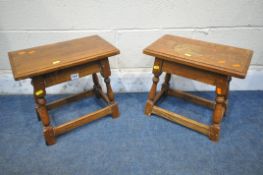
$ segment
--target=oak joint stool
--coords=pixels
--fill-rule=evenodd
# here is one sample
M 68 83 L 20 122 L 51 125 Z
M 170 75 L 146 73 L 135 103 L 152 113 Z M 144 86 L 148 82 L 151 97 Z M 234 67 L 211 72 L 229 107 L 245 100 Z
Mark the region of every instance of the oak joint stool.
M 228 104 L 229 86 L 232 76 L 239 78 L 245 78 L 253 53 L 251 50 L 201 41 L 192 39 L 169 35 L 165 35 L 146 48 L 143 52 L 148 55 L 155 57 L 155 60 L 152 71 L 154 75 L 153 79 L 153 83 L 149 93 L 145 108 L 145 114 L 148 115 L 154 114 L 194 130 L 206 135 L 213 141 L 218 141 L 220 132 L 220 127 L 221 121 L 226 112 Z M 182 98 L 207 107 L 213 109 L 212 121 L 211 125 L 207 125 L 188 118 L 164 109 L 157 106 L 158 99 L 167 95 Z M 170 88 L 169 83 L 172 74 L 174 74 L 205 83 L 216 87 L 215 91 L 216 95 L 215 101 L 213 101 L 200 97 L 178 90 Z M 163 72 L 166 72 L 165 78 L 160 91 L 157 94 L 157 85 L 159 81 L 159 77 Z
M 39 120 L 41 120 L 43 125 L 43 133 L 47 145 L 56 144 L 56 136 L 58 136 L 73 129 L 95 120 L 111 114 L 113 118 L 117 118 L 119 115 L 118 105 L 114 100 L 114 96 L 110 82 L 110 78 L 111 72 L 108 57 L 116 55 L 120 53 L 118 49 L 113 46 L 109 43 L 98 36 L 91 36 L 62 42 L 11 52 L 8 53 L 13 73 L 15 80 L 19 80 L 27 78 L 31 78 L 34 92 L 35 105 L 35 109 Z M 73 120 L 67 122 L 58 126 L 52 126 L 50 122 L 51 119 L 48 113 L 48 111 L 68 103 L 76 101 L 93 95 L 103 99 L 107 104 L 107 106 L 101 109 Z M 83 77 L 91 74 L 94 84 L 93 89 L 74 95 L 48 103 L 45 98 L 46 92 L 46 88 L 54 85 Z M 104 79 L 107 91 L 106 96 L 103 92 L 97 76 L 98 71 Z

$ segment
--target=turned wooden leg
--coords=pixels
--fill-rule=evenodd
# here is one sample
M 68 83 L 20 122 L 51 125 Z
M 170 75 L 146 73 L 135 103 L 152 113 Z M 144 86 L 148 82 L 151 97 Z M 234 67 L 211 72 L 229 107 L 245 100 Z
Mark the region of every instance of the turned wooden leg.
M 169 83 L 171 78 L 171 74 L 170 73 L 166 73 L 164 83 L 162 84 L 162 88 L 164 91 L 164 95 L 167 95 L 168 89 L 169 91 L 170 84 L 171 83 Z
M 114 104 L 112 108 L 112 118 L 116 118 L 119 117 L 120 114 L 119 113 L 118 105 L 116 104 L 114 99 L 114 95 L 110 82 L 110 78 L 109 78 L 111 74 L 110 67 L 109 63 L 108 58 L 101 61 L 101 74 L 104 78 L 104 81 L 106 85 L 107 93 L 108 98 L 110 102 L 110 104 Z
M 47 145 L 51 145 L 56 143 L 55 136 L 53 129 L 53 128 L 50 124 L 50 120 L 48 112 L 46 106 L 46 101 L 45 97 L 46 93 L 45 89 L 44 82 L 41 78 L 34 78 L 33 81 L 34 90 L 34 94 L 36 102 L 37 110 L 39 116 L 42 122 L 43 126 L 43 132 L 45 140 Z
M 41 97 L 37 99 L 37 102 L 39 106 L 38 111 L 39 114 L 43 125 L 44 126 L 43 131 L 43 132 L 45 139 L 47 145 L 51 145 L 56 143 L 55 135 L 53 129 L 54 128 L 50 125 L 50 121 L 47 109 L 46 108 L 46 102 L 45 98 Z
M 147 102 L 146 103 L 145 110 L 145 114 L 149 116 L 151 115 L 152 111 L 152 110 L 154 103 L 153 101 L 156 95 L 157 87 L 157 85 L 159 81 L 159 76 L 161 75 L 162 71 L 161 72 L 162 65 L 162 61 L 156 58 L 155 61 L 153 68 L 153 72 L 154 76 L 152 82 L 153 80 L 153 83 L 149 93 Z
M 210 127 L 210 131 L 209 138 L 214 141 L 218 141 L 219 140 L 220 128 L 220 124 L 222 119 L 225 112 L 226 106 L 226 98 L 228 90 L 228 81 L 223 81 L 225 82 L 220 82 L 220 84 L 216 86 L 216 102 L 214 111 L 213 116 L 213 122 L 211 126 Z
M 98 77 L 96 73 L 92 74 L 92 77 L 94 85 L 93 87 L 96 97 L 99 98 L 100 96 L 99 90 L 101 90 L 102 89 L 99 83 Z
M 37 99 L 34 94 L 35 106 L 35 112 L 37 116 L 38 121 L 42 120 L 41 119 L 39 115 L 38 110 L 39 107 L 38 106 Z
M 37 100 L 37 96 L 35 95 L 36 89 L 35 89 L 33 84 L 33 80 L 31 80 L 31 84 L 33 87 L 33 93 L 35 105 L 35 111 L 38 121 L 40 121 L 41 120 L 37 110 L 38 108 Z
M 224 117 L 227 113 L 228 109 L 228 100 L 230 87 L 230 83 L 232 78 L 230 77 L 228 77 L 228 83 L 226 89 L 227 87 L 225 98 L 225 108 Z

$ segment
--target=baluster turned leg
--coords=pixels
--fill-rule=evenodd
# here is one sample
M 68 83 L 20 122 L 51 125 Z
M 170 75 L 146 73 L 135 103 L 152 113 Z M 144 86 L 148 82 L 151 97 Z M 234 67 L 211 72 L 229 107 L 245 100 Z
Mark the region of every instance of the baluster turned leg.
M 101 74 L 104 78 L 104 82 L 106 83 L 107 95 L 109 99 L 110 103 L 113 107 L 112 108 L 112 117 L 115 118 L 119 117 L 119 111 L 118 106 L 115 102 L 114 98 L 114 94 L 110 83 L 110 78 L 109 78 L 111 74 L 110 67 L 108 59 L 105 59 L 101 61 Z
M 113 103 L 114 103 L 114 96 L 110 82 L 110 78 L 109 77 L 105 77 L 104 80 L 104 81 L 106 84 L 107 91 L 107 95 L 109 99 L 110 102 Z
M 96 73 L 95 73 L 91 75 L 93 76 L 92 77 L 94 84 L 93 88 L 96 96 L 98 99 L 100 96 L 99 90 L 101 90 L 102 89 L 99 83 L 98 77 Z
M 34 93 L 33 93 L 35 105 L 35 112 L 37 116 L 38 121 L 42 120 L 41 119 L 37 110 L 38 110 L 37 96 L 36 96 L 35 92 L 37 91 L 34 86 L 33 84 L 33 80 L 32 79 L 31 84 L 33 87 L 33 89 Z
M 32 81 L 34 89 L 34 95 L 36 103 L 37 109 L 38 114 L 41 120 L 44 127 L 43 130 L 43 132 L 45 139 L 47 145 L 55 144 L 56 143 L 55 136 L 53 129 L 53 128 L 50 124 L 50 120 L 48 112 L 46 106 L 46 101 L 45 97 L 46 93 L 45 89 L 44 82 L 41 78 L 34 78 Z
M 37 116 L 38 121 L 41 121 L 40 114 L 39 116 L 38 110 L 39 106 L 37 102 L 37 98 L 34 93 L 35 108 L 35 112 Z M 34 90 L 34 92 L 35 92 L 35 91 Z
M 228 83 L 226 89 L 227 87 L 225 98 L 225 109 L 224 116 L 225 116 L 228 110 L 228 104 L 229 92 L 230 88 L 229 85 L 230 87 L 230 82 L 232 78 L 230 77 L 228 77 Z
M 145 110 L 145 114 L 149 116 L 151 115 L 153 105 L 153 101 L 156 95 L 157 87 L 157 85 L 159 81 L 159 76 L 161 75 L 162 71 L 161 72 L 162 66 L 162 61 L 156 58 L 153 68 L 153 72 L 154 76 L 153 79 L 153 83 L 149 93 L 147 102 L 146 103 Z
M 166 91 L 165 92 L 164 95 L 167 95 L 170 85 L 170 83 L 169 83 L 171 78 L 171 74 L 170 73 L 166 73 L 164 83 L 162 85 L 162 90 Z
M 214 141 L 218 141 L 219 140 L 220 128 L 220 124 L 226 109 L 226 102 L 228 90 L 229 83 L 228 80 L 225 80 L 225 81 L 218 83 L 218 85 L 216 87 L 216 103 L 213 115 L 213 122 L 211 126 L 210 127 L 210 131 L 209 138 Z

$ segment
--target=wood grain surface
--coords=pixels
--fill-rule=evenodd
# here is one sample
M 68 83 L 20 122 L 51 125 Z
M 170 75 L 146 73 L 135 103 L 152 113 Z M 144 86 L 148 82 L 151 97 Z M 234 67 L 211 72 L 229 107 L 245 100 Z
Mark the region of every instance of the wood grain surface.
M 143 51 L 145 54 L 175 62 L 198 68 L 203 69 L 222 74 L 236 77 L 241 78 L 245 78 L 253 53 L 253 51 L 251 50 L 230 46 L 219 44 L 212 43 L 198 40 L 190 39 L 177 36 L 165 35 L 153 43 Z
M 44 74 L 65 68 L 83 64 L 89 62 L 119 54 L 119 50 L 109 43 L 100 37 L 96 35 L 95 36 L 91 36 L 72 40 L 41 46 L 31 48 L 22 50 L 14 51 L 8 53 L 13 73 L 16 80 L 32 77 Z

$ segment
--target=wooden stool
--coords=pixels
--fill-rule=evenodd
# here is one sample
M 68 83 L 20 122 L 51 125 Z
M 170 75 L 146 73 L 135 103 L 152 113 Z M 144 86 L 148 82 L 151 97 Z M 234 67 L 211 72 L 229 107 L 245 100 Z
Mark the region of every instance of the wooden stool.
M 153 67 L 153 72 L 154 76 L 152 85 L 145 108 L 145 114 L 148 115 L 155 114 L 162 117 L 192 129 L 208 136 L 211 140 L 216 141 L 219 139 L 220 125 L 222 118 L 226 111 L 228 103 L 229 84 L 232 76 L 239 78 L 245 78 L 251 59 L 253 52 L 250 50 L 244 49 L 223 45 L 215 44 L 207 42 L 169 35 L 165 35 L 144 50 L 145 54 L 156 57 Z M 212 118 L 212 124 L 209 126 L 161 108 L 156 105 L 157 102 L 162 96 L 169 95 L 186 99 L 190 101 L 210 108 L 214 110 Z M 177 90 L 169 89 L 169 83 L 172 74 L 174 74 L 216 86 L 216 97 L 215 102 L 184 92 Z M 161 89 L 159 93 L 156 93 L 157 85 L 159 81 L 159 77 L 162 72 L 166 72 L 165 79 Z
M 82 125 L 111 114 L 114 119 L 119 116 L 118 104 L 114 100 L 114 95 L 110 83 L 110 77 L 111 73 L 109 64 L 108 57 L 119 54 L 119 50 L 98 36 L 92 36 L 53 44 L 17 51 L 9 52 L 9 57 L 15 81 L 27 78 L 31 78 L 34 89 L 34 96 L 36 107 L 36 112 L 43 125 L 43 131 L 47 146 L 48 145 L 55 144 L 56 140 L 55 137 Z M 55 127 L 50 124 L 49 110 L 80 99 L 94 95 L 101 97 L 107 104 L 107 106 L 99 110 L 83 116 Z M 47 104 L 45 97 L 46 93 L 45 88 L 64 82 L 79 78 L 91 74 L 92 74 L 94 85 L 93 89 L 85 92 L 52 102 Z M 100 72 L 104 79 L 107 89 L 107 95 L 104 94 L 98 80 L 96 72 Z

